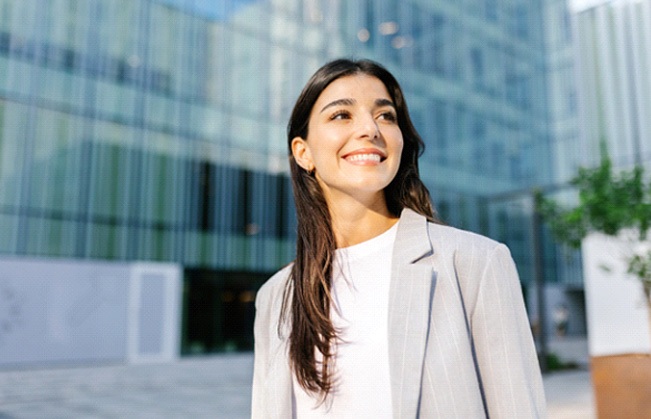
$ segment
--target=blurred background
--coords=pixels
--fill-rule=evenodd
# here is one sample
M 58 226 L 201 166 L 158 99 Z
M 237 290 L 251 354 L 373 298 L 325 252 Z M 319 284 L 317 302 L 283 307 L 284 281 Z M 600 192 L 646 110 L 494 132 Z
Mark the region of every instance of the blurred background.
M 170 361 L 193 355 L 252 351 L 255 292 L 265 279 L 293 259 L 295 220 L 288 170 L 285 128 L 292 105 L 309 76 L 326 61 L 340 56 L 376 59 L 395 74 L 404 89 L 414 123 L 427 145 L 419 167 L 442 219 L 449 224 L 484 234 L 508 244 L 516 261 L 544 370 L 570 364 L 587 367 L 586 310 L 580 251 L 557 244 L 534 210 L 533 190 L 571 203 L 574 194 L 567 184 L 579 167 L 597 164 L 604 143 L 618 168 L 650 162 L 651 69 L 651 0 L 477 0 L 0 0 L 0 369 L 83 363 Z

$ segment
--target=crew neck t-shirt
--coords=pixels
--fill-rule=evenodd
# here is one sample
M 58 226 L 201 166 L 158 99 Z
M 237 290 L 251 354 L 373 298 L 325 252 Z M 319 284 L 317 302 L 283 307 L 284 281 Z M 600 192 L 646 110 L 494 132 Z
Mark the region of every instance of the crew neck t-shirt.
M 380 235 L 356 245 L 336 250 L 333 268 L 333 304 L 330 315 L 335 327 L 339 332 L 339 340 L 335 348 L 334 391 L 321 405 L 318 398 L 306 392 L 298 383 L 294 375 L 293 381 L 295 417 L 299 419 L 326 418 L 392 418 L 391 392 L 388 356 L 388 309 L 392 254 L 398 223 Z

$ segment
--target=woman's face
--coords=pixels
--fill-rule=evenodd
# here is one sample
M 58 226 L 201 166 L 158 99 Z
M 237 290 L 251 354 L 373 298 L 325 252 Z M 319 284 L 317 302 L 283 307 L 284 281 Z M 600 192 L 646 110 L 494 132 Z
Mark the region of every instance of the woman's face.
M 403 144 L 402 133 L 398 125 L 396 110 L 387 89 L 380 80 L 372 76 L 361 74 L 342 77 L 335 80 L 322 92 L 312 108 L 308 125 L 308 135 L 306 139 L 297 137 L 292 140 L 292 152 L 298 164 L 306 170 L 313 171 L 328 200 L 336 199 L 343 194 L 361 200 L 384 198 L 383 190 L 394 178 L 399 168 Z

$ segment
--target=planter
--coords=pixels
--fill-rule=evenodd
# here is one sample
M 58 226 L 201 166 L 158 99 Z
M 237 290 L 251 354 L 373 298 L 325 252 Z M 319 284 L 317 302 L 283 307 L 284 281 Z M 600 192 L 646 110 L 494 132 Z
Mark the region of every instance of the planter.
M 597 413 L 600 419 L 622 418 L 631 419 L 647 419 L 651 417 L 651 354 L 626 354 L 622 355 L 602 356 L 592 357 L 591 362 L 592 377 L 595 393 Z

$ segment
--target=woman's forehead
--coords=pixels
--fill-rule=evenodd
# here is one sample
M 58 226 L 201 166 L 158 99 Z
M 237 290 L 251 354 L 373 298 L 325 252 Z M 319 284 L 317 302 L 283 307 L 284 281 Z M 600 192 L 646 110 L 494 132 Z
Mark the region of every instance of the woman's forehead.
M 363 100 L 368 100 L 375 101 L 378 99 L 392 99 L 384 83 L 379 79 L 373 76 L 365 74 L 355 74 L 338 78 L 329 84 L 321 93 L 313 106 L 313 110 L 320 111 L 325 106 L 333 101 L 348 102 L 353 102 Z

